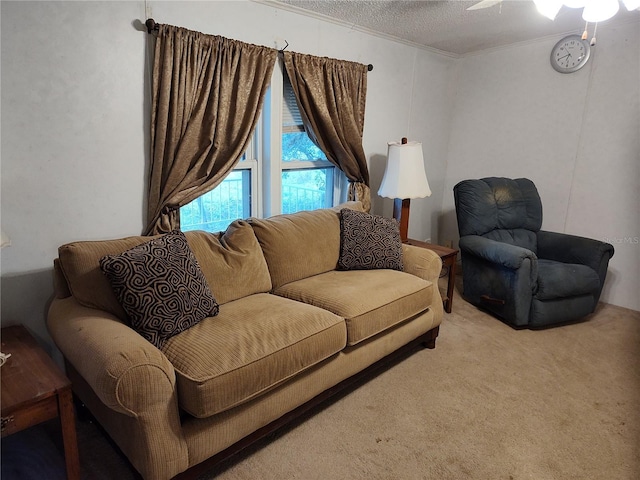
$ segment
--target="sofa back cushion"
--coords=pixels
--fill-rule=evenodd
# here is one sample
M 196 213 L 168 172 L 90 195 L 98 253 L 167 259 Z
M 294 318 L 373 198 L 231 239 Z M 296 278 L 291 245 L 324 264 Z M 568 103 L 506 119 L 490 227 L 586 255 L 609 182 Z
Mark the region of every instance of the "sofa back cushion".
M 236 221 L 224 232 L 214 234 L 200 231 L 185 232 L 185 236 L 196 258 L 214 296 L 220 305 L 250 294 L 268 292 L 271 288 L 269 272 L 262 252 L 251 227 L 245 221 Z M 95 308 L 109 312 L 126 321 L 127 316 L 115 295 L 107 278 L 100 269 L 99 260 L 106 255 L 116 255 L 160 236 L 133 236 L 114 240 L 73 242 L 60 247 L 58 253 L 60 266 L 70 292 L 79 303 L 90 308 Z
M 349 208 L 362 211 L 362 204 L 358 202 L 348 202 L 337 207 L 279 215 L 264 219 L 251 218 L 249 221 L 260 244 L 270 272 L 272 285 L 274 289 L 288 283 L 336 269 L 340 252 L 340 209 Z
M 99 262 L 101 258 L 107 255 L 117 255 L 136 246 L 153 239 L 159 238 L 159 236 L 133 236 L 119 239 L 99 241 L 80 241 L 63 245 L 58 249 L 59 265 L 64 275 L 70 292 L 81 305 L 106 311 L 115 315 L 123 320 L 127 320 L 127 315 L 118 300 L 107 278 L 101 271 Z
M 235 220 L 224 233 L 213 234 L 201 231 L 185 232 L 188 242 L 195 255 L 217 301 L 221 305 L 253 294 L 270 292 L 272 285 L 266 261 L 254 232 L 250 225 L 245 220 Z

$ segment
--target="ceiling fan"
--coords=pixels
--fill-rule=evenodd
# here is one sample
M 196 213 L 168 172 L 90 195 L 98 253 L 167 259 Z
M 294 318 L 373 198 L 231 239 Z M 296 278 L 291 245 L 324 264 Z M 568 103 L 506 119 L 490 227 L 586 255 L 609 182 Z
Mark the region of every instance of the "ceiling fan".
M 502 3 L 502 0 L 481 0 L 481 1 L 467 8 L 466 10 L 477 10 L 491 7 L 498 4 Z

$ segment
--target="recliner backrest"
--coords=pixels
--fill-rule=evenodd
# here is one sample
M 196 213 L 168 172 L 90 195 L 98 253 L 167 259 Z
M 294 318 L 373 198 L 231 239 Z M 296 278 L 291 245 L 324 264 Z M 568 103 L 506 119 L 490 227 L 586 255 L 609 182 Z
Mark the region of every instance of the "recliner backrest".
M 536 252 L 536 232 L 540 230 L 542 223 L 542 205 L 537 189 L 532 181 L 525 178 L 511 179 L 500 177 L 490 177 L 476 180 L 465 180 L 458 183 L 454 188 L 454 196 L 458 226 L 460 237 L 468 235 L 478 235 L 530 249 Z

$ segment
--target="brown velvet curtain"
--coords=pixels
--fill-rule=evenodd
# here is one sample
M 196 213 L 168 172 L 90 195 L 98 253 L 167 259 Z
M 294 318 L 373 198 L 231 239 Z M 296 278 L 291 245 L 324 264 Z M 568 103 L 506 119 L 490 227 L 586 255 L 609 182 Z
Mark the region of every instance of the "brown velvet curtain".
M 218 36 L 208 35 L 169 25 L 160 25 L 155 47 L 152 88 L 151 133 L 151 161 L 146 235 L 168 232 L 180 227 L 179 208 L 218 185 L 236 165 L 246 148 L 255 127 L 278 51 L 267 47 L 252 45 Z
M 305 129 L 312 140 L 325 154 L 330 162 L 343 171 L 349 180 L 349 200 L 358 200 L 362 202 L 366 211 L 370 210 L 369 172 L 362 144 L 367 82 L 367 66 L 357 63 L 291 52 L 283 52 L 284 64 L 298 102 Z

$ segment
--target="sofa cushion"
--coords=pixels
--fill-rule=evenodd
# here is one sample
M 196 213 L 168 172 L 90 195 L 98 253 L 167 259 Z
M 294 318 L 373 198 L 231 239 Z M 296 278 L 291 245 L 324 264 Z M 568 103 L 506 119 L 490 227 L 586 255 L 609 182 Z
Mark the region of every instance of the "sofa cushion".
M 259 244 L 251 227 L 246 221 L 236 220 L 229 225 L 225 232 L 213 234 L 201 231 L 186 232 L 185 234 L 217 301 L 222 304 L 256 293 L 265 293 L 271 290 L 271 280 L 268 267 Z
M 432 283 L 410 274 L 393 270 L 364 270 L 334 271 L 314 276 L 284 285 L 274 290 L 275 294 L 322 308 L 345 318 L 347 330 L 347 344 L 352 346 L 391 327 L 427 310 L 432 302 L 434 292 Z
M 216 317 L 207 319 L 167 341 L 163 349 L 164 354 L 175 367 L 180 407 L 195 417 L 204 418 L 226 410 L 245 402 L 271 389 L 293 376 L 342 350 L 346 343 L 346 332 L 344 320 L 338 316 L 316 307 L 270 294 L 255 294 L 220 306 L 220 314 Z
M 79 241 L 60 246 L 58 250 L 59 264 L 67 283 L 69 290 L 75 299 L 83 306 L 103 310 L 112 314 L 124 321 L 128 318 L 126 313 L 120 304 L 107 278 L 102 272 L 99 265 L 100 259 L 106 255 L 113 255 L 118 254 L 159 236 L 133 236 L 114 240 L 94 241 Z
M 338 269 L 344 270 L 365 269 L 386 269 L 403 270 L 402 246 L 398 222 L 394 219 L 343 208 L 340 212 L 340 250 L 338 262 Z
M 185 236 L 216 299 L 221 304 L 254 293 L 268 292 L 271 288 L 271 283 L 268 268 L 260 247 L 248 222 L 238 221 L 232 223 L 226 231 L 221 233 L 210 233 L 199 231 L 185 232 Z M 117 254 L 160 236 L 132 236 L 119 239 L 94 241 L 81 241 L 62 245 L 58 251 L 58 263 L 70 292 L 81 305 L 106 311 L 116 316 L 122 320 L 127 322 L 127 315 L 115 295 L 108 280 L 100 269 L 99 262 L 103 256 Z
M 153 345 L 160 349 L 167 339 L 191 327 L 206 317 L 217 315 L 219 307 L 213 296 L 205 278 L 182 232 L 178 230 L 136 246 L 117 255 L 105 255 L 100 261 L 100 267 L 109 280 L 118 300 L 128 315 L 132 327 Z
M 362 205 L 358 202 L 349 202 L 338 208 L 313 210 L 275 216 L 265 219 L 249 219 L 263 251 L 271 275 L 272 287 L 276 288 L 287 283 L 336 269 L 340 250 L 340 233 L 339 210 L 345 207 L 362 210 Z
M 548 300 L 588 294 L 594 294 L 599 290 L 600 282 L 598 275 L 593 269 L 585 265 L 564 263 L 543 259 L 538 259 L 537 291 L 534 296 L 538 300 Z

